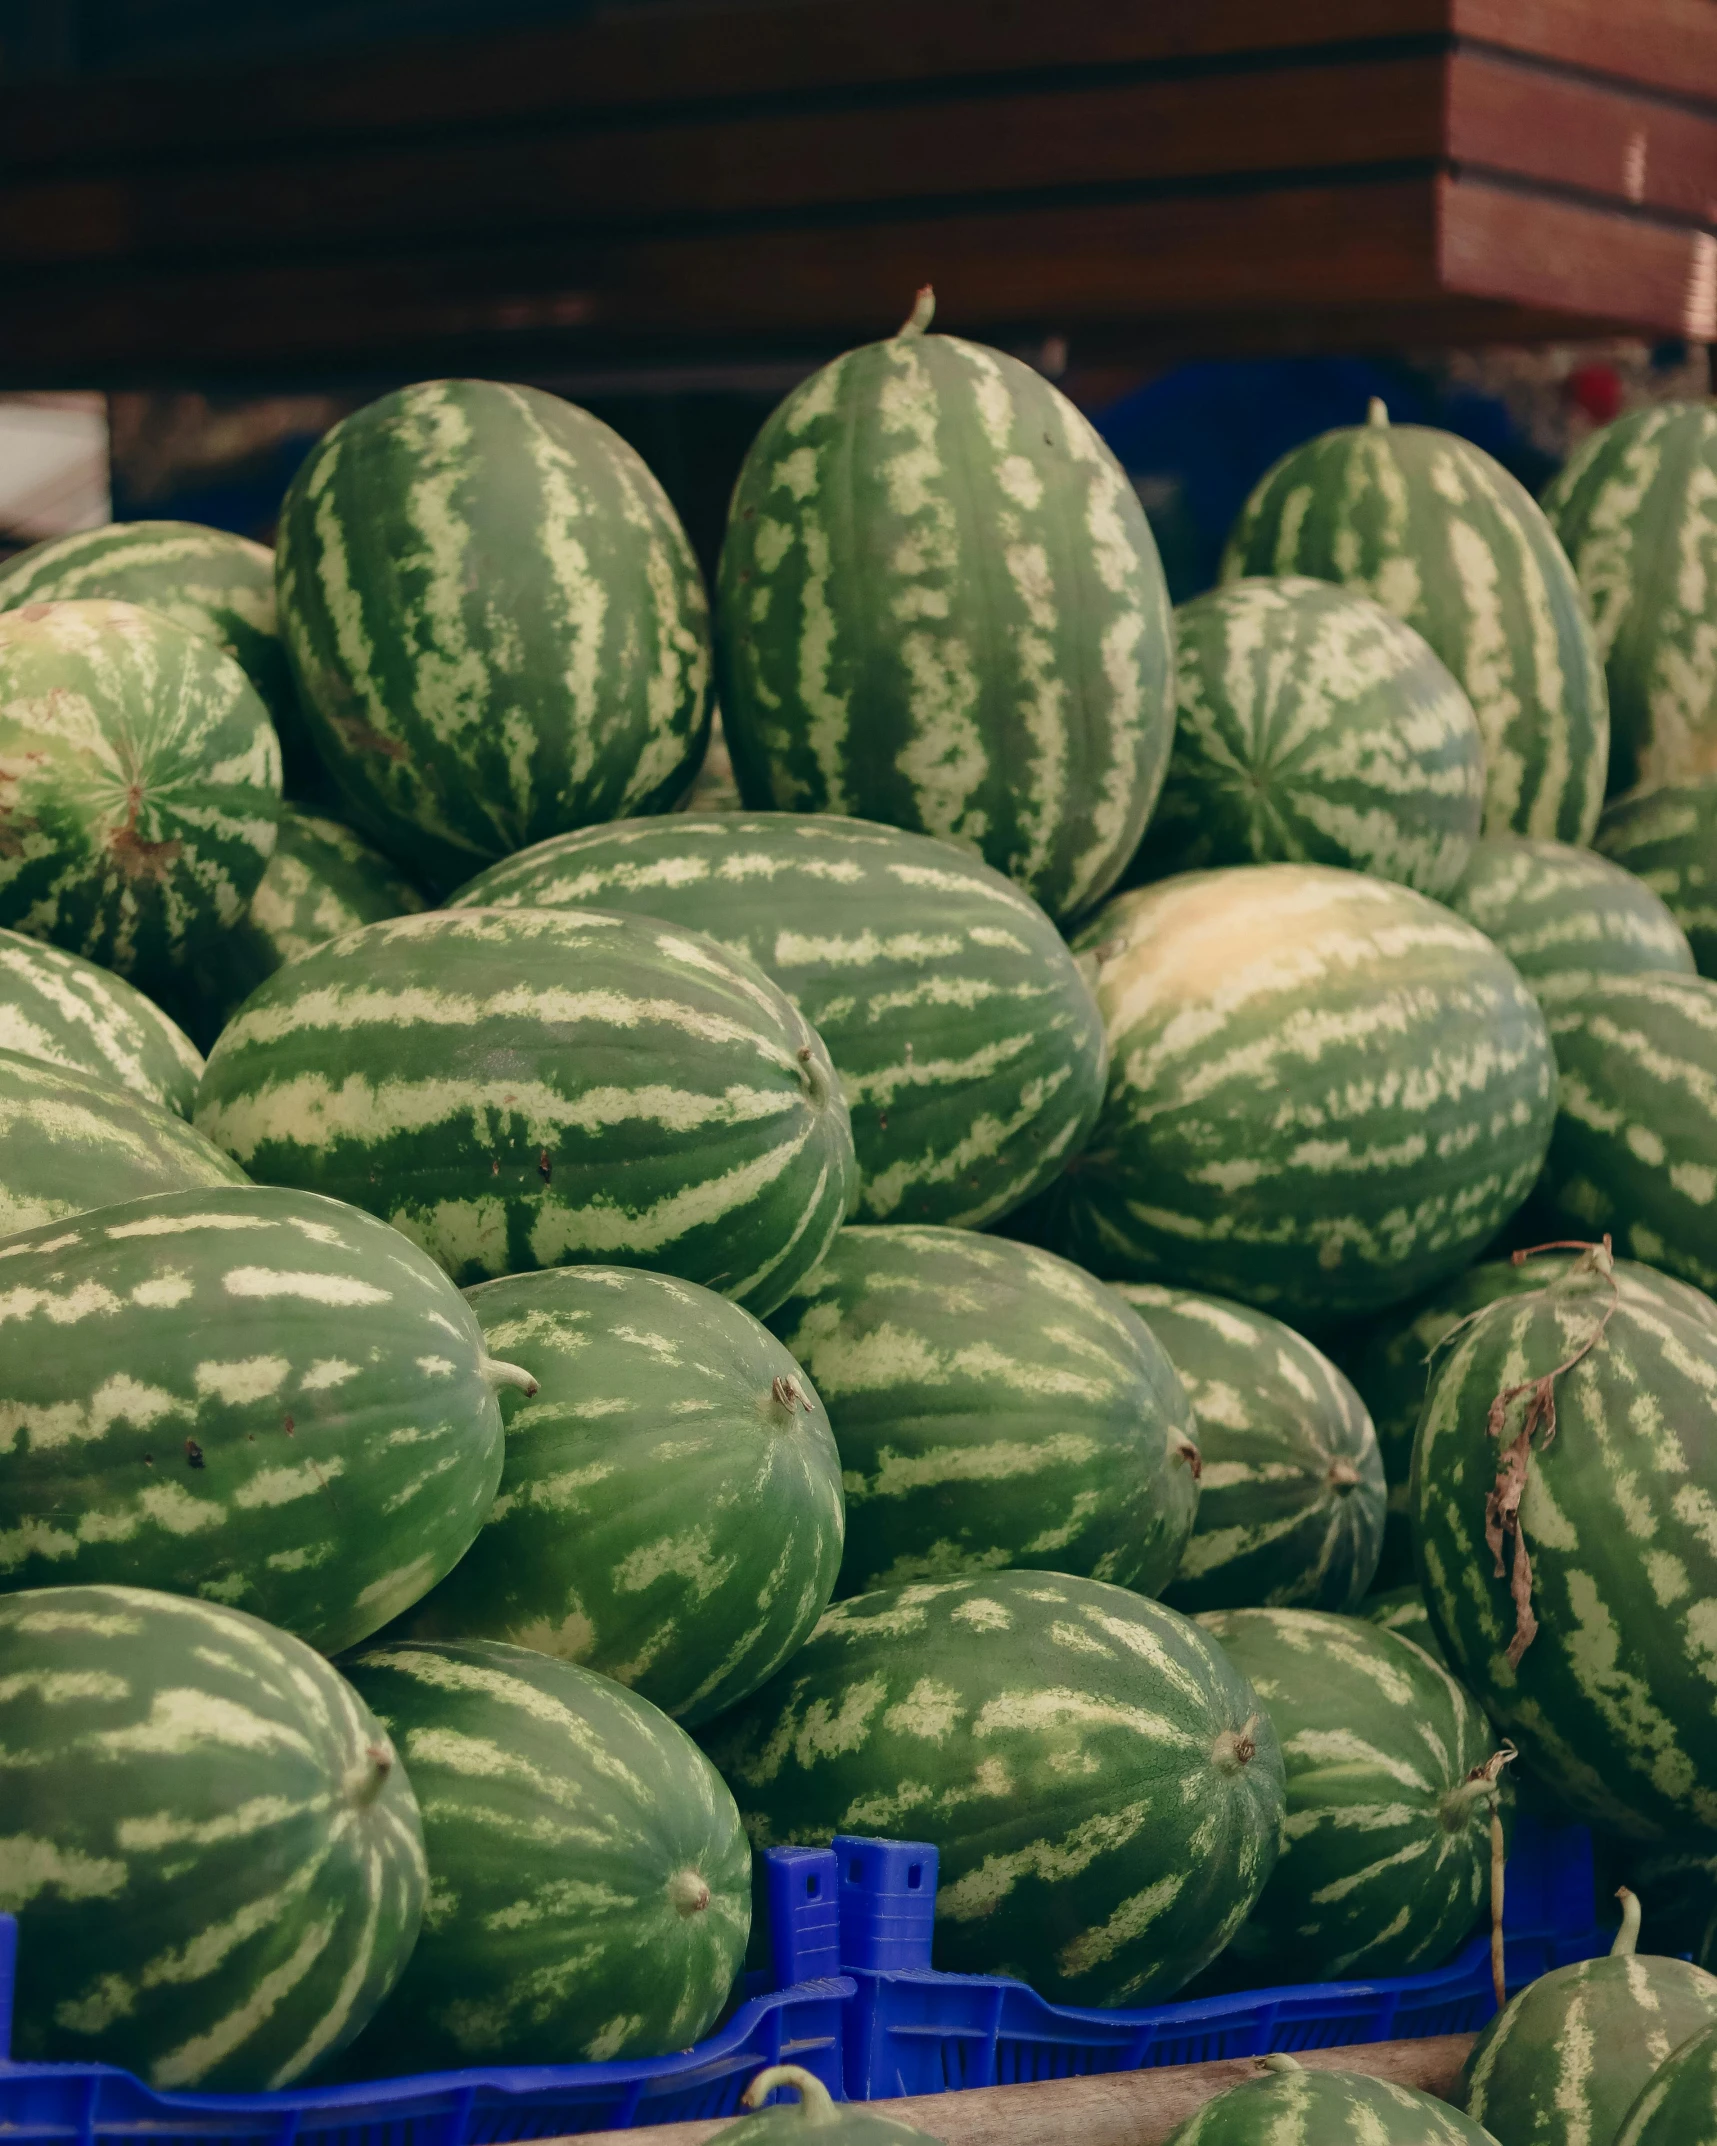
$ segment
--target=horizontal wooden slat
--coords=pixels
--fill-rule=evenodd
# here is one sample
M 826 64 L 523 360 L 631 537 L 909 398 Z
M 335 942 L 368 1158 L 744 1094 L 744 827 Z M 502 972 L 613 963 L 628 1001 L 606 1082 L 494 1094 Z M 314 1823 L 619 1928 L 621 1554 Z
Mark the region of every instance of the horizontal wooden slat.
M 1644 328 L 1705 343 L 1717 340 L 1717 238 L 1704 231 L 1670 229 L 1616 214 L 1462 178 L 1439 180 L 1441 234 L 1439 252 L 1441 278 L 1451 290 L 1555 309 L 1579 310 L 1599 288 L 1617 316 Z
M 1694 220 L 1717 220 L 1717 114 L 1696 113 L 1610 85 L 1559 75 L 1534 62 L 1465 49 L 1450 59 L 1447 154 L 1458 161 Z
M 239 146 L 304 136 L 365 136 L 467 123 L 865 91 L 1059 69 L 1174 64 L 1266 50 L 1288 52 L 1344 43 L 1433 36 L 1446 31 L 1451 0 L 1274 0 L 1066 0 L 1050 9 L 1033 0 L 665 0 L 661 5 L 598 9 L 576 25 L 353 52 L 236 78 L 0 88 L 0 167 L 67 166 L 146 151 L 171 158 L 190 144 Z
M 1712 0 L 1451 0 L 1451 26 L 1458 35 L 1495 44 L 1518 53 L 1534 54 L 1686 99 L 1717 103 L 1717 9 Z
M 348 250 L 382 242 L 494 232 L 606 231 L 630 224 L 686 226 L 757 214 L 802 220 L 823 211 L 1079 188 L 1158 185 L 1223 177 L 1435 160 L 1442 150 L 1445 62 L 1436 56 L 1305 69 L 1286 96 L 1277 72 L 898 104 L 885 109 L 562 131 L 512 129 L 425 145 L 278 152 L 186 173 L 142 169 L 123 177 L 0 185 L 0 264 L 148 256 L 182 260 L 222 250 L 254 257 L 276 249 Z

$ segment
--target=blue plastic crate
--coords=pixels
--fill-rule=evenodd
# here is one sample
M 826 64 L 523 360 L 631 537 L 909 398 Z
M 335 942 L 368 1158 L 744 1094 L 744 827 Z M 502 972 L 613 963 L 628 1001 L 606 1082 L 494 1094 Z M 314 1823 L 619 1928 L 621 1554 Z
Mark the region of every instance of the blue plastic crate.
M 16 1924 L 0 1915 L 0 2146 L 364 2146 L 469 2146 L 731 2114 L 758 2068 L 788 2060 L 814 2071 L 837 2098 L 872 2099 L 1268 2052 L 1461 2031 L 1480 2026 L 1494 2011 L 1487 1938 L 1475 1938 L 1454 1962 L 1433 1973 L 1390 1980 L 1302 1985 L 1112 2012 L 1055 2007 L 1012 1978 L 937 1974 L 930 1966 L 938 1856 L 929 1845 L 841 1836 L 830 1848 L 765 1851 L 763 1912 L 771 1946 L 770 1972 L 750 1978 L 748 1998 L 725 2025 L 693 2050 L 649 2061 L 439 2073 L 363 2084 L 246 2095 L 158 2093 L 111 2066 L 10 2064 L 7 2060 Z M 1594 1927 L 1591 1840 L 1581 1827 L 1552 1832 L 1521 1818 L 1509 1864 L 1505 1920 L 1508 1986 L 1515 1989 L 1551 1967 L 1607 1950 L 1610 1935 Z
M 475 2146 L 734 2114 L 745 2087 L 760 2068 L 782 2061 L 804 2066 L 842 2099 L 843 2024 L 857 1986 L 834 1972 L 833 1922 L 817 1895 L 832 1896 L 832 1859 L 825 1850 L 813 1874 L 785 1862 L 767 1874 L 769 1920 L 783 1955 L 819 1962 L 827 1971 L 786 1988 L 751 1995 L 719 2030 L 689 2051 L 650 2060 L 435 2073 L 362 2084 L 238 2095 L 156 2092 L 117 2068 L 86 2064 L 46 2065 L 8 2062 L 17 1934 L 15 1919 L 0 1914 L 0 2146 L 241 2146 Z
M 1488 1936 L 1476 1936 L 1452 1963 L 1432 1972 L 1398 1978 L 1312 1984 L 1200 1998 L 1127 2011 L 1083 2010 L 1053 2005 L 1010 1977 L 941 1975 L 930 1968 L 937 1851 L 928 1845 L 836 1838 L 841 1964 L 857 1985 L 846 2015 L 845 2082 L 848 2099 L 873 2099 L 1301 2049 L 1474 2030 L 1495 2012 Z M 1511 1991 L 1556 1966 L 1607 1951 L 1611 1934 L 1595 1926 L 1591 1839 L 1585 1828 L 1548 1829 L 1523 1816 L 1518 1822 L 1505 1888 L 1505 1974 Z

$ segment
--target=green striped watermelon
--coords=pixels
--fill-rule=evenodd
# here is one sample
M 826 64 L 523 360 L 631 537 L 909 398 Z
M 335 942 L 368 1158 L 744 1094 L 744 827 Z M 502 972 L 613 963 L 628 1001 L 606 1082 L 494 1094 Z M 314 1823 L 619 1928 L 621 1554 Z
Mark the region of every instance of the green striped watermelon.
M 100 1207 L 162 1193 L 246 1184 L 246 1177 L 233 1160 L 174 1113 L 112 1083 L 0 1049 L 0 1239 Z
M 1480 826 L 1484 800 L 1484 747 L 1470 700 L 1421 636 L 1371 599 L 1298 575 L 1246 578 L 1200 596 L 1176 610 L 1177 713 L 1174 746 L 1163 791 L 1128 882 L 1211 866 L 1291 862 L 1351 867 L 1442 897 L 1459 876 Z
M 299 1192 L 249 1186 L 160 1194 L 26 1232 L 0 1244 L 0 1311 L 8 1334 L 0 1394 L 0 1588 L 115 1582 L 175 1588 L 260 1614 L 328 1653 L 366 1637 L 428 1590 L 470 1545 L 495 1494 L 503 1455 L 497 1386 L 531 1383 L 528 1373 L 488 1358 L 476 1320 L 442 1273 L 416 1247 L 360 1211 Z
M 1717 784 L 1716 780 L 1647 787 L 1614 800 L 1606 808 L 1593 841 L 1599 852 L 1634 875 L 1661 899 L 1688 938 L 1700 974 L 1717 976 Z
M 153 1002 L 108 969 L 24 935 L 0 929 L 0 1048 L 116 1083 L 185 1117 L 190 1111 L 204 1062 L 187 1035 Z
M 1036 1248 L 953 1229 L 887 1227 L 841 1230 L 822 1263 L 773 1316 L 774 1330 L 809 1374 L 829 1411 L 847 1495 L 847 1536 L 838 1594 L 1009 1566 L 1083 1574 L 1155 1595 L 1172 1579 L 1194 1522 L 1199 1456 L 1189 1402 L 1168 1358 L 1139 1318 L 1082 1270 Z
M 1637 1954 L 1638 1904 L 1631 1902 L 1612 1956 L 1556 1968 L 1520 1991 L 1484 2031 L 1463 2067 L 1460 2096 L 1467 2113 L 1491 2128 L 1506 2146 L 1517 2140 L 1536 2146 L 1612 2146 L 1630 2107 L 1671 2052 L 1717 2019 L 1717 1979 L 1682 1960 Z
M 1544 495 L 1544 508 L 1588 598 L 1607 675 L 1611 713 L 1609 788 L 1621 792 L 1642 781 L 1673 781 L 1717 772 L 1717 643 L 1710 629 L 1717 575 L 1717 412 L 1708 404 L 1670 404 L 1631 411 L 1582 442 Z
M 1665 2059 L 1625 2118 L 1615 2139 L 1615 2146 L 1717 2146 L 1717 2025 L 1716 2021 L 1682 2043 Z
M 341 2049 L 364 2025 L 411 1955 L 428 1888 L 417 1802 L 385 1732 L 348 1683 L 302 1642 L 228 1606 L 130 1587 L 65 1585 L 0 1596 L 0 1747 L 9 1755 L 0 1842 L 0 1910 L 19 1916 L 21 1949 L 12 2053 L 19 2060 L 119 2064 L 161 2089 L 251 2090 L 287 2086 Z
M 151 609 L 220 647 L 241 665 L 268 710 L 281 741 L 288 795 L 298 795 L 321 778 L 277 628 L 273 552 L 267 547 L 225 530 L 183 521 L 145 520 L 111 524 L 49 539 L 27 550 L 0 567 L 0 612 L 37 602 L 92 599 L 118 600 Z
M 898 336 L 849 352 L 799 386 L 762 427 L 735 488 L 718 578 L 717 659 L 722 712 L 740 791 L 750 807 L 852 814 L 955 841 L 1020 883 L 1058 922 L 1088 909 L 1111 887 L 1133 853 L 1162 781 L 1173 733 L 1173 627 L 1162 570 L 1142 506 L 1120 466 L 1083 416 L 1044 378 L 1012 356 L 952 337 L 928 334 L 928 292 Z
M 862 2104 L 836 2104 L 821 2081 L 801 2067 L 785 2064 L 766 2067 L 754 2077 L 742 2098 L 744 2106 L 757 2113 L 722 2127 L 728 2146 L 774 2146 L 812 2133 L 826 2146 L 938 2146 L 929 2136 Z M 787 2087 L 795 2089 L 800 2099 L 793 2104 L 758 2107 L 769 2094 Z
M 1574 1263 L 1576 1253 L 1550 1252 L 1519 1260 L 1496 1260 L 1475 1267 L 1422 1300 L 1373 1320 L 1346 1337 L 1338 1358 L 1364 1400 L 1376 1428 L 1389 1488 L 1389 1517 L 1377 1585 L 1390 1585 L 1411 1575 L 1414 1567 L 1407 1503 L 1413 1443 L 1439 1345 L 1460 1323 L 1500 1298 L 1535 1292 Z M 1717 1330 L 1717 1306 L 1702 1292 L 1635 1262 L 1620 1259 L 1612 1264 L 1618 1288 L 1625 1293 L 1645 1292 Z
M 453 898 L 452 906 L 596 907 L 645 914 L 705 932 L 757 964 L 793 1001 L 830 1050 L 851 1113 L 863 1219 L 978 1226 L 1022 1203 L 1083 1145 L 1101 1101 L 1106 1064 L 1102 1025 L 1088 987 L 1048 917 L 998 873 L 947 844 L 850 819 L 781 813 L 643 819 L 561 837 L 491 868 Z
M 1402 1638 L 1362 1619 L 1296 1609 L 1259 1608 L 1205 1612 L 1197 1621 L 1218 1641 L 1270 1712 L 1286 1769 L 1286 1819 L 1283 1851 L 1251 1916 L 1233 1938 L 1228 1957 L 1254 1983 L 1412 1973 L 1440 1965 L 1470 1933 L 1489 1896 L 1492 1813 L 1508 1801 L 1508 1786 L 1492 1763 L 1497 1739 L 1477 1704 L 1438 1662 Z
M 1612 1235 L 1617 1248 L 1707 1291 L 1717 1285 L 1717 984 L 1695 976 L 1651 974 L 1606 977 L 1549 1009 L 1550 1029 L 1560 1069 L 1559 1108 L 1544 1175 L 1533 1204 L 1547 1234 Z
M 276 848 L 244 919 L 204 953 L 172 993 L 193 1036 L 207 1049 L 249 994 L 280 967 L 359 926 L 423 909 L 423 897 L 384 858 L 338 822 L 285 808 L 281 813 Z
M 1609 716 L 1603 668 L 1585 598 L 1544 514 L 1514 478 L 1480 448 L 1445 431 L 1389 424 L 1382 403 L 1374 403 L 1370 424 L 1330 432 L 1286 455 L 1255 487 L 1229 539 L 1220 571 L 1224 582 L 1255 574 L 1307 574 L 1364 592 L 1418 630 L 1468 693 L 1484 738 L 1486 765 L 1485 829 L 1580 843 L 1589 840 L 1601 809 L 1609 750 Z
M 1694 974 L 1694 955 L 1683 930 L 1658 896 L 1633 874 L 1586 849 L 1510 836 L 1485 838 L 1476 845 L 1461 879 L 1445 897 L 1450 907 L 1490 938 L 1513 964 L 1542 1002 L 1548 1005 L 1607 975 L 1659 972 Z
M 820 1257 L 844 1217 L 854 1165 L 850 1130 L 837 1079 L 821 1042 L 774 984 L 703 936 L 605 912 L 460 910 L 377 923 L 314 951 L 265 982 L 218 1039 L 199 1092 L 195 1122 L 261 1181 L 316 1189 L 382 1214 L 465 1282 L 566 1263 L 639 1264 L 701 1282 L 763 1314 L 784 1298 Z
M 1113 901 L 1075 942 L 1093 954 L 1112 1061 L 1107 1098 L 1093 1136 L 1030 1222 L 1058 1250 L 1112 1279 L 1160 1280 L 1315 1319 L 1397 1303 L 1464 1267 L 1529 1192 L 1544 1156 L 1554 1109 L 1554 1065 L 1542 1015 L 1512 967 L 1479 933 L 1425 897 L 1371 877 L 1319 867 L 1276 865 L 1186 875 Z
M 0 922 L 92 958 L 149 988 L 170 979 L 201 945 L 236 923 L 259 883 L 274 845 L 280 783 L 279 747 L 265 709 L 238 664 L 206 640 L 136 605 L 93 600 L 25 606 L 0 617 Z
M 495 858 L 567 828 L 670 807 L 693 780 L 710 719 L 708 607 L 695 559 L 668 499 L 638 454 L 597 418 L 537 388 L 458 380 L 421 383 L 385 396 L 335 425 L 300 467 L 281 510 L 277 559 L 280 626 L 317 748 L 337 779 L 351 818 L 420 879 L 451 886 Z
M 770 1684 L 705 1731 L 705 1745 L 733 1789 L 755 1848 L 780 1842 L 823 1843 L 839 1831 L 925 1839 L 940 1851 L 935 1950 L 942 1969 L 1018 1975 L 1049 1998 L 1083 2004 L 1129 2004 L 1174 1991 L 1219 1952 L 1251 1909 L 1276 1858 L 1282 1810 L 1282 1763 L 1268 1715 L 1218 1645 L 1181 1615 L 1124 1589 L 1064 1575 L 1017 1571 L 877 1591 L 833 1604 L 804 1648 Z
M 400 1624 L 401 1637 L 495 1639 L 534 1648 L 610 1676 L 685 1722 L 701 1721 L 751 1693 L 808 1638 L 833 1589 L 844 1537 L 840 1463 L 825 1411 L 810 1381 L 775 1338 L 743 1309 L 696 1285 L 634 1270 L 591 1266 L 500 1279 L 468 1293 L 488 1348 L 499 1358 L 528 1362 L 539 1385 L 534 1396 L 503 1395 L 506 1449 L 500 1489 L 477 1541 L 453 1570 Z
M 1448 1338 L 1438 1359 L 1414 1449 L 1409 1510 L 1428 1607 L 1452 1667 L 1576 1815 L 1638 1838 L 1690 1830 L 1717 1834 L 1717 1711 L 1711 1699 L 1717 1552 L 1708 1486 L 1717 1476 L 1717 1330 L 1658 1296 L 1613 1285 L 1609 1252 L 1600 1245 L 1548 1281 L 1541 1293 L 1497 1301 Z
M 1498 2146 L 1490 2133 L 1430 2094 L 1380 2078 L 1337 2070 L 1305 2071 L 1295 2059 L 1280 2052 L 1259 2060 L 1269 2076 L 1245 2081 L 1216 2095 L 1168 2136 L 1164 2146 Z
M 1351 1610 L 1369 1586 L 1382 1546 L 1386 1491 L 1376 1436 L 1359 1395 L 1324 1353 L 1278 1320 L 1228 1300 L 1159 1285 L 1117 1285 L 1116 1292 L 1138 1313 L 1164 1348 L 1191 1401 L 1202 1466 L 1196 1524 L 1164 1599 L 1185 1612 L 1287 1603 L 1338 1610 Z
M 1443 1659 L 1421 1588 L 1417 1584 L 1408 1583 L 1369 1595 L 1359 1603 L 1356 1614 L 1381 1629 L 1408 1640 L 1439 1661 Z
M 433 1887 L 422 1933 L 402 1980 L 349 2061 L 364 2076 L 454 2064 L 561 2063 L 661 2055 L 690 2046 L 717 2018 L 743 1960 L 750 1916 L 748 1851 L 731 1795 L 695 1745 L 665 1714 L 603 1676 L 531 1650 L 480 1640 L 449 1644 L 401 1643 L 364 1649 L 343 1666 L 402 1750 L 420 1798 Z

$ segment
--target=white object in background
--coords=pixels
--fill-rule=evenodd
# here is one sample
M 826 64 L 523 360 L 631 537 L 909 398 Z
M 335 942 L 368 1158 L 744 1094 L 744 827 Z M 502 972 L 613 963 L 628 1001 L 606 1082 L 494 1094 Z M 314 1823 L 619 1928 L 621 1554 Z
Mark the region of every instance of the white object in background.
M 108 416 L 105 396 L 98 393 L 0 394 L 0 543 L 23 543 L 104 524 L 111 519 Z

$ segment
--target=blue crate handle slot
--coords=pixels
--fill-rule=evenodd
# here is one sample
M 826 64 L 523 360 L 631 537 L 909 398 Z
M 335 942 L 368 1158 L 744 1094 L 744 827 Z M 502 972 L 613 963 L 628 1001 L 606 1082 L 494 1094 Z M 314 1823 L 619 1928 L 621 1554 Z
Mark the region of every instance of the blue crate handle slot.
M 765 1849 L 763 1856 L 772 1985 L 779 1988 L 840 1973 L 840 1908 L 837 1892 L 837 1856 L 832 1848 L 787 1847 Z
M 853 1968 L 876 1972 L 930 1968 L 938 1868 L 937 1850 L 930 1844 L 837 1835 L 831 1846 L 839 1871 L 840 1957 Z

